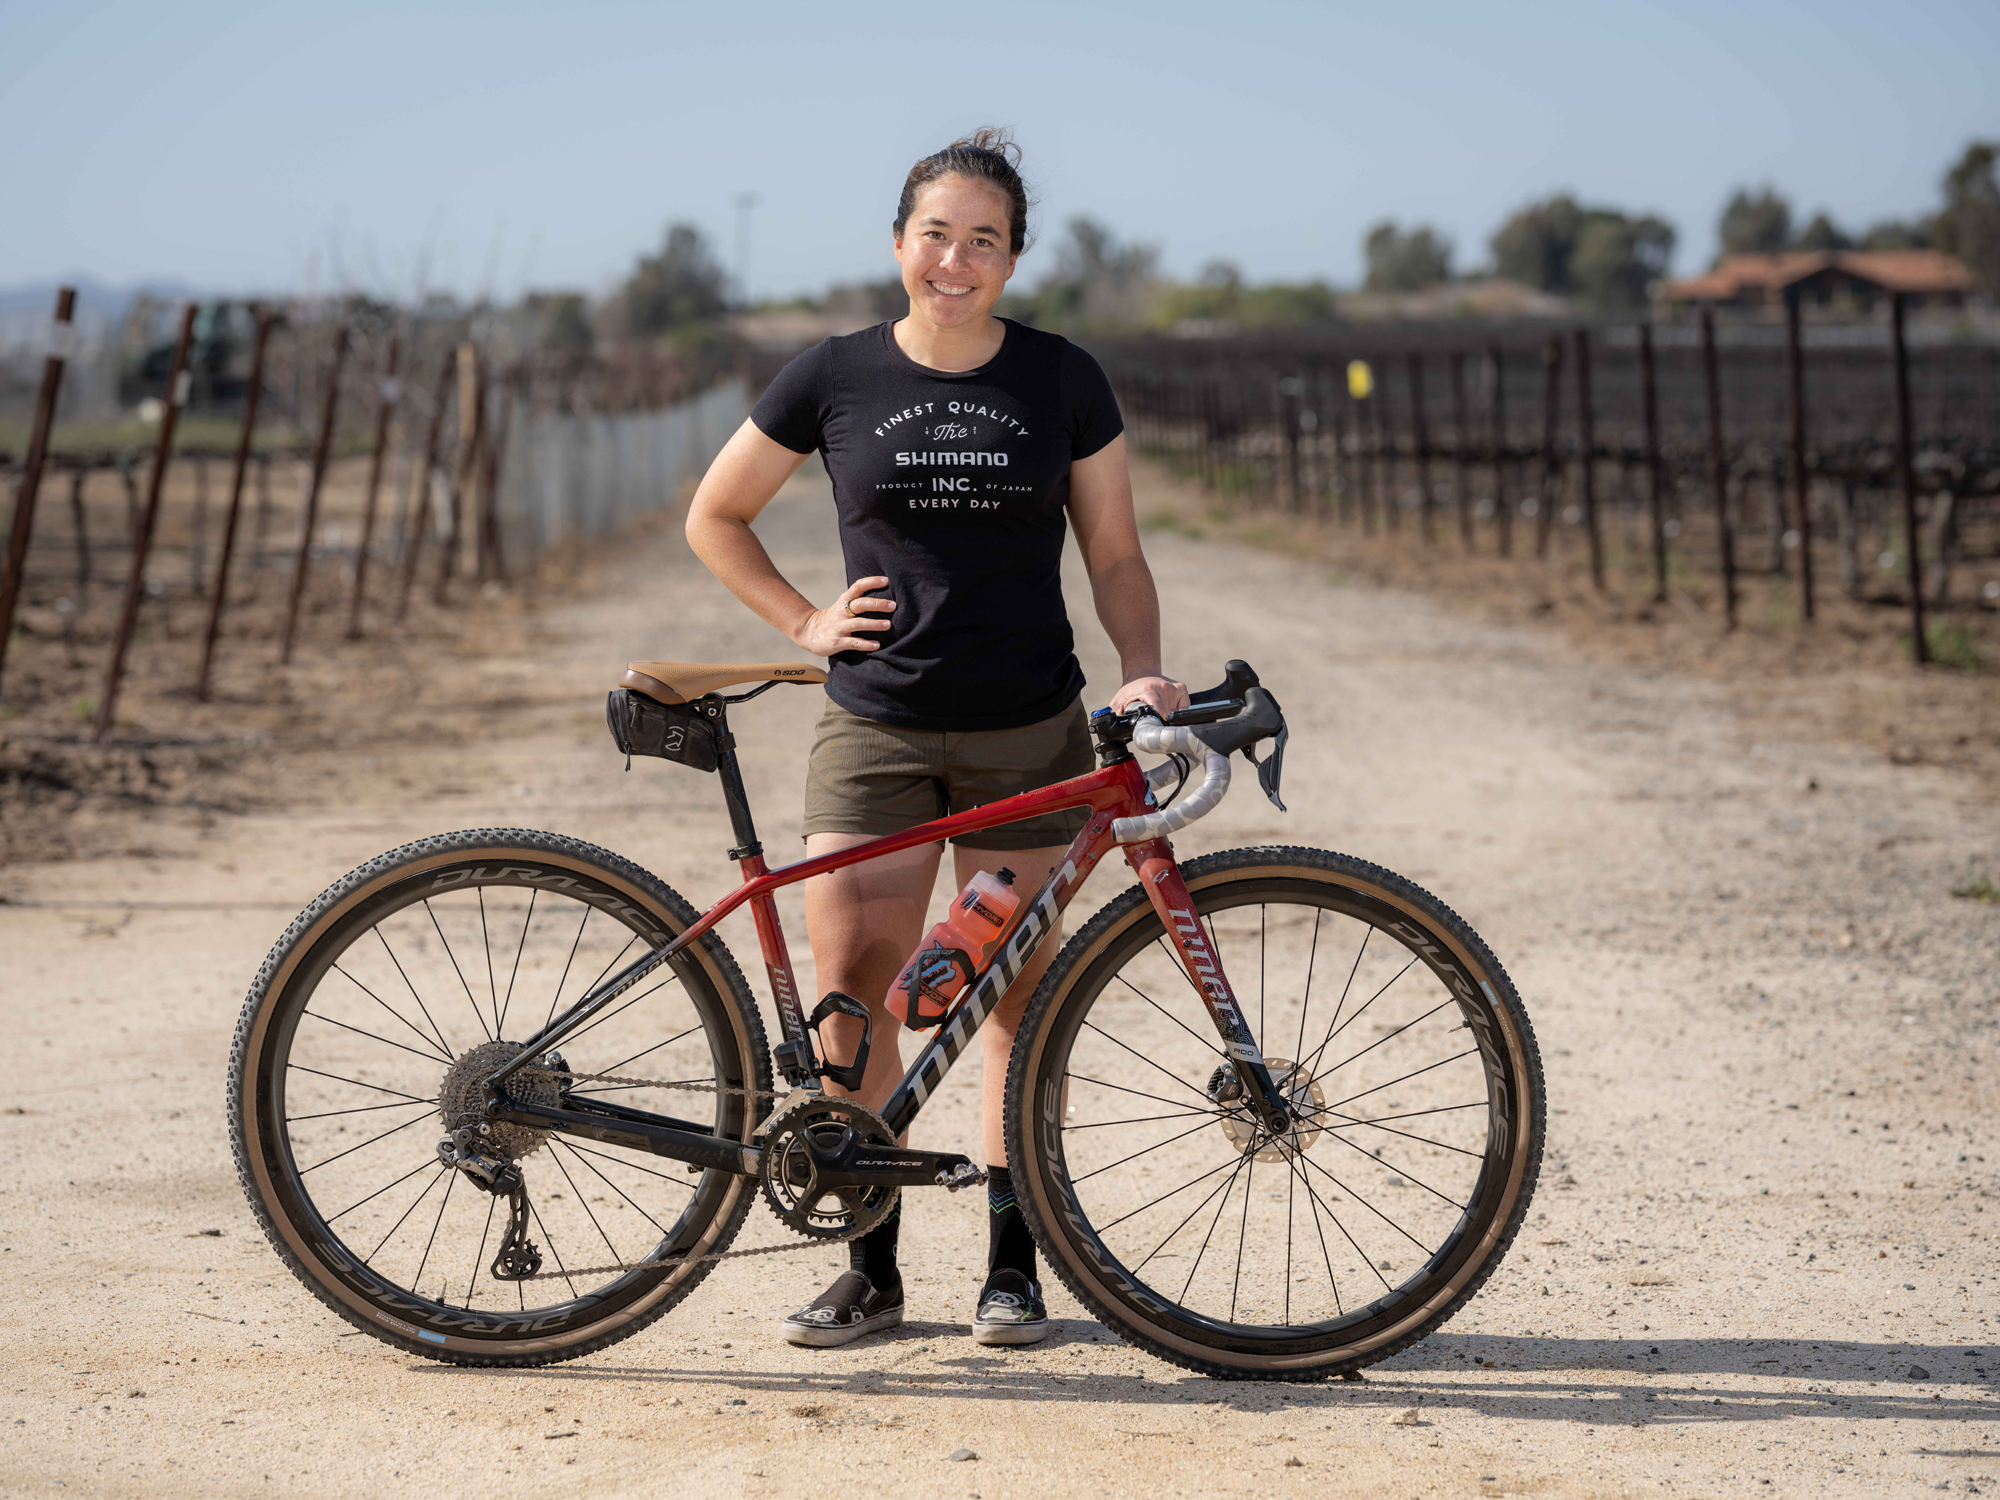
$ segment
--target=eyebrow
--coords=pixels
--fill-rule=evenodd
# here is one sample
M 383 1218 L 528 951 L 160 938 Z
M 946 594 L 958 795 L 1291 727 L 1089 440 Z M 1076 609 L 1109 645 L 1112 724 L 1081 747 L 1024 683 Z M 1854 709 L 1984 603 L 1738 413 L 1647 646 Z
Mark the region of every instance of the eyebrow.
M 947 229 L 951 227 L 949 221 L 937 216 L 926 216 L 921 222 L 921 227 L 942 227 Z M 971 225 L 972 232 L 998 236 L 999 232 L 994 226 L 982 224 Z

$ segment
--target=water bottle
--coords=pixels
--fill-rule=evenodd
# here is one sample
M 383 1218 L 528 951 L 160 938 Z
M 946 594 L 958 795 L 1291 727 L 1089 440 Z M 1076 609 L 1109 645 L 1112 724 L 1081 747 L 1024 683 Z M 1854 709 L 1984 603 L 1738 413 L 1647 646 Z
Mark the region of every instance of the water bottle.
M 1013 888 L 1015 874 L 1005 867 L 995 875 L 980 870 L 953 900 L 948 916 L 932 928 L 891 987 L 884 1005 L 909 1029 L 924 1030 L 939 1024 L 947 1015 L 957 997 L 989 959 L 1019 905 L 1020 895 Z

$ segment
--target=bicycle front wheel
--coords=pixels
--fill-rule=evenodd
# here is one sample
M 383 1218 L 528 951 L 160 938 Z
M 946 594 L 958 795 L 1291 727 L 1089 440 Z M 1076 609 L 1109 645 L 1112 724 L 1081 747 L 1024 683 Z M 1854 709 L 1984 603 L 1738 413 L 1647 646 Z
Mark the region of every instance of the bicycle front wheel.
M 1031 1002 L 1009 1070 L 1006 1137 L 1020 1203 L 1062 1283 L 1112 1328 L 1168 1361 L 1224 1378 L 1315 1379 L 1369 1365 L 1422 1338 L 1460 1308 L 1498 1264 L 1527 1210 L 1542 1154 L 1544 1107 L 1540 1059 L 1526 1015 L 1505 972 L 1470 927 L 1428 892 L 1380 868 L 1329 851 L 1256 847 L 1204 856 L 1181 867 L 1197 913 L 1296 1119 L 1275 1137 L 1245 1108 L 1209 1017 L 1142 889 L 1121 894 L 1068 942 Z
M 739 1229 L 757 1193 L 755 1180 L 612 1145 L 508 1124 L 494 1127 L 481 1147 L 517 1166 L 526 1189 L 527 1234 L 543 1261 L 534 1280 L 499 1259 L 510 1203 L 438 1159 L 437 1142 L 484 1078 L 566 1005 L 696 920 L 690 906 L 656 878 L 615 854 L 575 840 L 524 830 L 481 830 L 428 839 L 381 856 L 338 882 L 304 911 L 268 956 L 243 1008 L 229 1072 L 229 1113 L 239 1177 L 275 1250 L 316 1296 L 353 1325 L 410 1353 L 461 1364 L 535 1365 L 579 1356 L 638 1331 L 688 1295 Z M 681 1088 L 579 1080 L 569 1092 L 693 1122 L 729 1139 L 748 1140 L 758 1116 L 751 1090 L 769 1090 L 769 1061 L 755 1005 L 732 957 L 712 933 L 648 976 L 562 1044 L 569 1073 L 637 1075 Z M 542 1067 L 515 1075 L 529 1096 L 553 1104 L 565 1084 Z

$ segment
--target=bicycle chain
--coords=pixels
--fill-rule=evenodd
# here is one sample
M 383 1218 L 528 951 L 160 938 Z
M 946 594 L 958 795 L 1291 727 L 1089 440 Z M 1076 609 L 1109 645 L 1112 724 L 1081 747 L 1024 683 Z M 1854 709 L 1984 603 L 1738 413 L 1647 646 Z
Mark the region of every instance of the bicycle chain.
M 658 1261 L 623 1263 L 539 1272 L 521 1279 L 525 1281 L 569 1279 L 579 1275 L 596 1275 L 715 1262 L 758 1255 L 780 1254 L 842 1244 L 861 1237 L 867 1229 L 834 1236 L 803 1238 L 795 1243 L 719 1251 L 696 1257 L 671 1257 Z M 714 1084 L 640 1079 L 617 1075 L 576 1073 L 563 1070 L 546 1070 L 570 1082 L 601 1082 L 695 1092 L 706 1092 L 773 1100 L 784 1097 L 774 1091 L 737 1088 Z

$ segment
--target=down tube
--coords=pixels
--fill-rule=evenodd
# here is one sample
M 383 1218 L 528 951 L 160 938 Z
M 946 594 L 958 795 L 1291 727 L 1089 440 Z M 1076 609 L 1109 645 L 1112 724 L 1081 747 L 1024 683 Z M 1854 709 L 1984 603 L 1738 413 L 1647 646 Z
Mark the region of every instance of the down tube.
M 900 1137 L 1045 938 L 1054 929 L 1062 911 L 1109 848 L 1109 830 L 1120 809 L 1098 810 L 1039 890 L 1002 950 L 974 981 L 961 1002 L 919 1054 L 886 1104 L 882 1115 L 892 1131 Z

